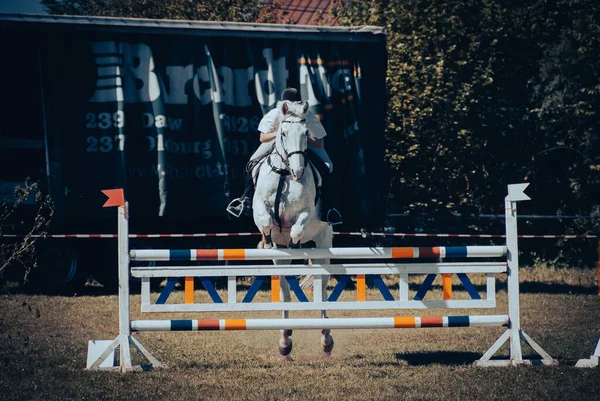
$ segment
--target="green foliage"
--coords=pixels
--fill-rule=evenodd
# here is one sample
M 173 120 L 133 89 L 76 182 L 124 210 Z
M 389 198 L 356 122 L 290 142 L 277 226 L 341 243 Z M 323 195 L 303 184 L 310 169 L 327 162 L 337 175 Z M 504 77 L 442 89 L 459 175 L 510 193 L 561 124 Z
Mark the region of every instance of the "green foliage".
M 387 147 L 386 160 L 390 169 L 390 212 L 438 215 L 446 212 L 473 213 L 502 213 L 502 200 L 507 183 L 528 181 L 533 183 L 528 191 L 536 205 L 522 205 L 534 214 L 563 215 L 597 215 L 600 208 L 600 151 L 598 110 L 600 106 L 600 5 L 593 0 L 533 0 L 522 2 L 508 2 L 497 0 L 378 0 L 364 1 L 340 0 L 334 14 L 346 25 L 374 24 L 385 27 L 388 37 L 388 73 L 389 109 L 386 133 Z M 525 230 L 534 233 L 598 233 L 598 224 L 581 220 L 524 225 Z M 566 260 L 557 249 L 541 252 L 557 261 Z M 569 243 L 569 247 L 591 248 L 587 242 Z M 473 228 L 486 230 L 482 223 Z
M 538 64 L 538 73 L 532 80 L 531 104 L 538 121 L 537 128 L 540 134 L 535 148 L 533 178 L 543 184 L 551 202 L 560 211 L 572 210 L 576 204 L 583 214 L 598 213 L 599 201 L 600 144 L 598 134 L 600 123 L 597 115 L 600 91 L 600 5 L 592 1 L 572 1 L 557 1 L 553 8 L 539 6 L 540 13 L 533 18 L 532 35 L 544 38 L 538 42 L 542 52 Z
M 120 17 L 160 19 L 223 21 L 269 23 L 276 22 L 277 18 L 276 10 L 273 5 L 262 5 L 259 0 L 221 0 L 217 1 L 203 0 L 163 0 L 159 1 L 147 0 L 42 0 L 42 2 L 52 14 L 101 16 L 110 17 Z
M 499 211 L 506 183 L 530 180 L 542 209 L 536 205 L 538 213 L 591 214 L 598 206 L 592 192 L 598 191 L 597 173 L 599 162 L 597 117 L 600 64 L 598 60 L 600 35 L 598 6 L 591 0 L 504 2 L 497 0 L 474 1 L 393 0 L 364 2 L 340 1 L 336 11 L 342 22 L 353 25 L 374 24 L 385 27 L 388 35 L 388 68 L 389 114 L 387 125 L 387 161 L 391 170 L 390 193 L 396 212 L 482 212 Z

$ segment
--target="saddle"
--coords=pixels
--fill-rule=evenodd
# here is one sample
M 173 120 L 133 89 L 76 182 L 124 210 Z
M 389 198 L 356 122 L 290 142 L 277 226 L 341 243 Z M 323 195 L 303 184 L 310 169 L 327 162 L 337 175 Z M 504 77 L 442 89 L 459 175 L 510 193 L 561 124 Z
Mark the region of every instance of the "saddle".
M 274 146 L 270 152 L 254 160 L 249 161 L 246 167 L 248 173 L 255 171 L 255 173 L 252 178 L 254 187 L 256 187 L 260 173 L 261 167 L 265 162 L 268 164 L 272 171 L 280 175 L 275 200 L 275 209 L 272 217 L 275 219 L 281 232 L 282 228 L 282 223 L 279 214 L 279 207 L 284 183 L 286 178 L 291 173 L 286 169 L 282 169 L 272 166 L 270 160 L 270 156 L 273 154 Z M 307 158 L 307 163 L 310 167 L 313 173 L 315 184 L 315 191 L 316 195 L 314 201 L 316 206 L 321 196 L 322 184 L 323 180 L 318 168 L 314 165 L 313 161 Z
M 260 172 L 260 167 L 266 162 L 268 163 L 272 171 L 278 173 L 283 179 L 290 174 L 288 170 L 276 168 L 270 165 L 268 158 L 273 154 L 274 146 L 268 153 L 248 162 L 246 166 L 246 172 L 252 175 L 254 170 L 255 172 L 252 178 L 253 186 L 256 188 Z M 308 158 L 307 162 L 313 172 L 316 189 L 315 205 L 316 205 L 321 196 L 321 192 L 323 181 L 322 176 L 318 169 L 310 158 Z M 278 196 L 280 193 L 280 187 L 278 190 Z M 281 184 L 282 179 L 280 179 Z

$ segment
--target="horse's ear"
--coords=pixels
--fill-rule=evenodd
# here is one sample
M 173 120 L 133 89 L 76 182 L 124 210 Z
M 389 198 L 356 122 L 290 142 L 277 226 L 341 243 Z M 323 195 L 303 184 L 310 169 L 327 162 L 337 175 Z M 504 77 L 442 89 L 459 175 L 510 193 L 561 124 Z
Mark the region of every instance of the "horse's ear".
M 288 113 L 288 104 L 287 102 L 283 102 L 282 107 L 282 111 L 283 115 L 287 115 Z
M 304 105 L 303 106 L 303 114 L 304 114 L 308 111 L 309 105 L 308 101 L 305 101 Z

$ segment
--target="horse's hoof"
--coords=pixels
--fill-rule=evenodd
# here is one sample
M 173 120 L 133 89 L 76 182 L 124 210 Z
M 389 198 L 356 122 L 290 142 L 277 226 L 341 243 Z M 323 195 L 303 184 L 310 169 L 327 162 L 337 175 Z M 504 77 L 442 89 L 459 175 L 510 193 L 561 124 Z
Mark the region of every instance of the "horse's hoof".
M 329 356 L 334 347 L 334 341 L 332 336 L 328 334 L 327 335 L 323 335 L 321 338 L 321 346 L 324 353 L 328 356 Z
M 289 356 L 292 350 L 293 346 L 292 339 L 290 338 L 281 338 L 279 342 L 279 351 L 282 356 Z
M 294 244 L 292 240 L 290 240 L 288 247 L 291 249 L 297 249 L 301 248 L 301 246 L 300 242 L 299 242 L 295 244 Z

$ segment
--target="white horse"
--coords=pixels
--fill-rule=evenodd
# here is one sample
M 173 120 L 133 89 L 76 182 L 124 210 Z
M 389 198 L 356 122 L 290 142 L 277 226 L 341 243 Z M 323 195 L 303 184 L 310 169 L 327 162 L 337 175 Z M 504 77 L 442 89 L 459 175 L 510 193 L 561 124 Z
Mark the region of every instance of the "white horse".
M 267 156 L 266 161 L 254 168 L 253 176 L 258 175 L 253 202 L 253 215 L 255 224 L 265 237 L 258 247 L 267 248 L 275 247 L 279 244 L 297 248 L 311 240 L 320 248 L 332 247 L 333 231 L 329 224 L 320 220 L 320 202 L 315 204 L 318 177 L 317 172 L 308 162 L 307 155 L 309 133 L 304 116 L 308 108 L 308 103 L 301 104 L 284 101 L 280 105 L 283 117 L 277 133 L 274 150 Z M 281 355 L 288 358 L 292 349 L 291 330 L 282 330 L 279 345 Z M 329 355 L 334 345 L 329 329 L 322 329 L 321 345 L 324 352 Z M 280 280 L 281 298 L 284 302 L 289 302 L 291 298 L 289 282 L 284 278 Z M 323 300 L 327 299 L 326 288 L 327 280 L 323 280 Z M 328 264 L 330 259 L 313 260 L 314 263 Z M 273 261 L 277 264 L 290 264 L 290 260 Z M 283 311 L 282 315 L 284 319 L 289 317 L 289 311 Z M 326 318 L 326 311 L 321 311 L 321 317 Z

